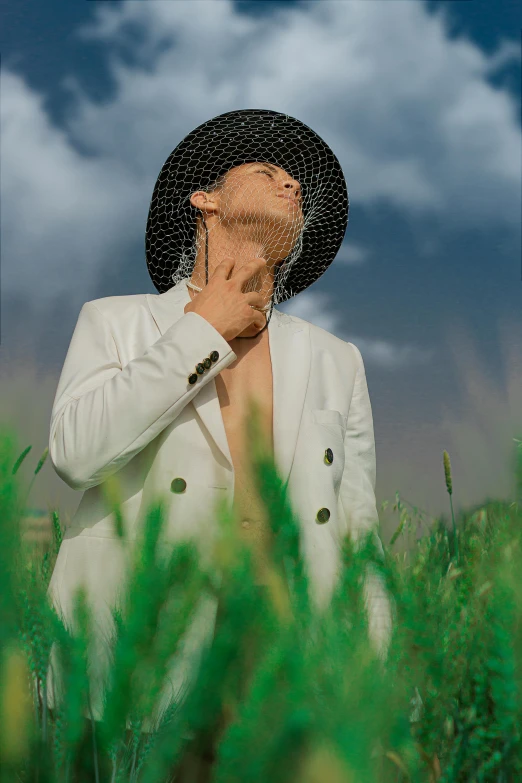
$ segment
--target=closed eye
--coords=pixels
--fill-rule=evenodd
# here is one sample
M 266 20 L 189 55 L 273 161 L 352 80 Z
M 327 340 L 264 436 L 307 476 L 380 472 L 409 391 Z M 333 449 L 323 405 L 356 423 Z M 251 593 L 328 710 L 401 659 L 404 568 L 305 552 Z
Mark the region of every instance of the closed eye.
M 257 170 L 257 173 L 263 173 L 267 174 L 270 178 L 272 178 L 272 174 L 269 171 L 265 170 Z

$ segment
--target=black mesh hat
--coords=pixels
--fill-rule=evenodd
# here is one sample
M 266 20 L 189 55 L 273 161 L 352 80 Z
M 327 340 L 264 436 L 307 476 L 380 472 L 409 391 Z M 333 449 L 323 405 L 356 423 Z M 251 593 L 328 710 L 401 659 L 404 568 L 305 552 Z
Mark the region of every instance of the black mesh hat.
M 278 166 L 298 182 L 301 188 L 303 227 L 299 238 L 291 252 L 278 267 L 274 278 L 273 303 L 283 302 L 306 289 L 322 275 L 334 259 L 342 243 L 348 223 L 349 201 L 345 179 L 338 159 L 321 137 L 301 121 L 282 113 L 258 109 L 242 109 L 222 114 L 200 125 L 182 140 L 165 161 L 155 184 L 147 220 L 145 246 L 148 271 L 158 292 L 164 293 L 181 280 L 191 276 L 196 256 L 196 218 L 199 212 L 190 202 L 191 194 L 199 190 L 207 191 L 231 168 L 245 163 L 266 162 Z

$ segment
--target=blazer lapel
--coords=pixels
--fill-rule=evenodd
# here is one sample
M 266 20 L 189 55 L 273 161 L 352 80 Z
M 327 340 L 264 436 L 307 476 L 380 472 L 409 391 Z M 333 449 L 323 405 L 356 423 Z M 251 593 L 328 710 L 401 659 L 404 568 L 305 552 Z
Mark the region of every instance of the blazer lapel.
M 288 480 L 294 457 L 310 371 L 311 357 L 309 325 L 303 321 L 295 321 L 274 307 L 268 327 L 269 343 L 273 377 L 273 427 L 274 457 L 280 477 L 285 485 Z M 204 385 L 191 402 L 217 446 L 233 469 L 233 465 L 214 379 Z M 183 279 L 165 293 L 156 295 L 146 294 L 148 306 L 161 334 L 184 315 L 184 307 L 191 299 L 186 283 Z

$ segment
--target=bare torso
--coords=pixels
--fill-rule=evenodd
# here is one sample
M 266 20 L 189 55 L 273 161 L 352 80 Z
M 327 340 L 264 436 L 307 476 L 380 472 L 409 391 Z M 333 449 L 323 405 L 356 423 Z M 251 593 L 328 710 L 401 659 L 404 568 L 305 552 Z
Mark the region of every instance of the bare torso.
M 247 436 L 245 418 L 248 412 L 248 400 L 251 395 L 259 405 L 261 432 L 270 454 L 273 455 L 273 381 L 268 332 L 266 328 L 258 339 L 244 339 L 238 338 L 228 341 L 238 358 L 215 377 L 217 391 L 235 474 L 234 506 L 239 524 L 240 536 L 252 543 L 258 566 L 258 581 L 262 582 L 262 568 L 265 550 L 271 535 L 266 514 L 254 485 L 250 456 L 251 451 Z

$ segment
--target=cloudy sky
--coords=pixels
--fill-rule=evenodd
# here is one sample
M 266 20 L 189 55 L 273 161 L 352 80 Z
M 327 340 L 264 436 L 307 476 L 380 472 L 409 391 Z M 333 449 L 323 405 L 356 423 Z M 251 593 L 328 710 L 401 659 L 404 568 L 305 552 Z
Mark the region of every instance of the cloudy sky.
M 358 345 L 366 366 L 376 434 L 378 500 L 393 499 L 395 491 L 432 514 L 448 510 L 442 467 L 442 449 L 448 449 L 454 468 L 454 506 L 510 493 L 512 437 L 522 437 L 521 242 L 520 12 L 515 1 L 329 0 L 299 2 L 210 0 L 91 2 L 13 0 L 2 5 L 1 136 L 1 415 L 18 429 L 21 448 L 33 443 L 33 468 L 47 443 L 51 407 L 65 353 L 83 302 L 101 297 L 155 291 L 145 266 L 144 229 L 153 186 L 166 157 L 189 131 L 217 114 L 240 108 L 272 109 L 297 117 L 321 135 L 341 160 L 350 198 L 350 218 L 345 240 L 329 270 L 311 288 L 279 307 Z M 36 505 L 58 502 L 74 511 L 80 497 L 60 481 L 48 463 L 32 493 Z

